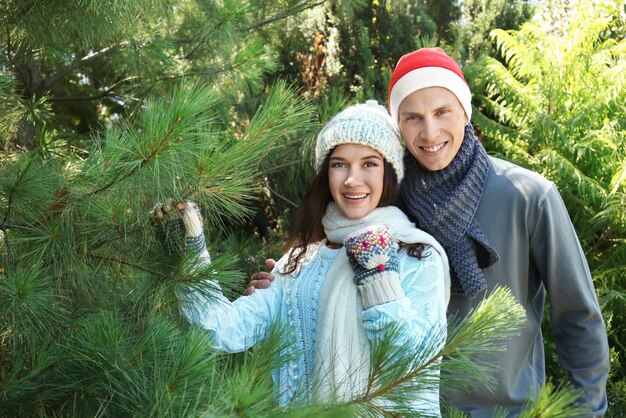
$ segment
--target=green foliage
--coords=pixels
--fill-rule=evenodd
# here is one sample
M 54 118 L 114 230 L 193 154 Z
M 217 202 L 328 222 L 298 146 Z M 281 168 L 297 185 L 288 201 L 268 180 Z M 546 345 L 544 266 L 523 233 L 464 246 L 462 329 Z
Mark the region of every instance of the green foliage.
M 182 283 L 192 287 L 207 277 L 220 280 L 228 290 L 230 281 L 240 283 L 232 255 L 216 256 L 211 269 L 178 270 L 179 259 L 167 255 L 154 240 L 147 213 L 154 203 L 168 196 L 193 199 L 201 204 L 211 225 L 223 218 L 240 218 L 248 213 L 249 191 L 257 187 L 258 166 L 272 147 L 295 136 L 311 117 L 311 107 L 280 82 L 269 89 L 264 104 L 237 137 L 220 119 L 223 103 L 211 88 L 182 83 L 162 100 L 149 99 L 133 119 L 123 119 L 95 138 L 87 159 L 45 159 L 35 150 L 4 161 L 0 170 L 0 217 L 3 226 L 0 284 L 2 350 L 0 356 L 3 384 L 0 393 L 2 415 L 65 414 L 72 416 L 122 416 L 140 414 L 155 416 L 193 416 L 218 397 L 220 390 L 241 386 L 241 377 L 257 391 L 255 397 L 226 408 L 224 414 L 244 402 L 250 409 L 274 407 L 267 380 L 271 366 L 264 363 L 253 368 L 255 375 L 244 365 L 238 376 L 212 372 L 224 361 L 209 349 L 208 338 L 199 331 L 182 329 L 176 318 L 175 289 Z M 270 345 L 285 340 L 276 337 Z
M 576 399 L 580 396 L 580 391 L 573 389 L 565 384 L 563 386 L 555 388 L 552 382 L 547 382 L 538 395 L 536 400 L 533 400 L 534 404 L 526 408 L 520 416 L 530 418 L 540 416 L 544 416 L 558 418 L 581 417 L 587 416 L 589 413 L 585 408 L 575 404 Z
M 271 2 L 149 1 L 103 2 L 3 2 L 0 6 L 1 54 L 0 93 L 0 140 L 5 149 L 30 149 L 36 152 L 3 155 L 0 165 L 0 190 L 2 232 L 0 239 L 2 277 L 3 319 L 3 368 L 21 357 L 24 336 L 40 335 L 57 344 L 67 328 L 84 315 L 97 315 L 103 309 L 121 310 L 124 319 L 174 311 L 173 289 L 180 281 L 194 286 L 200 276 L 218 278 L 231 295 L 239 294 L 244 280 L 230 248 L 219 248 L 225 255 L 213 258 L 216 272 L 199 271 L 184 276 L 177 271 L 178 261 L 157 250 L 145 215 L 154 203 L 168 197 L 195 199 L 201 204 L 210 229 L 222 229 L 226 235 L 250 215 L 254 198 L 264 190 L 260 161 L 283 149 L 296 148 L 292 140 L 309 129 L 312 109 L 282 83 L 265 83 L 264 76 L 276 65 L 272 48 L 260 35 L 267 27 L 309 7 L 315 2 Z M 85 396 L 88 409 L 95 399 Z M 32 343 L 41 351 L 42 339 Z M 44 400 L 49 389 L 38 396 Z
M 388 75 L 400 56 L 414 49 L 414 39 L 419 36 L 427 37 L 435 35 L 436 25 L 427 14 L 425 5 L 421 2 L 412 0 L 392 1 L 384 1 L 370 2 L 331 2 L 315 8 L 305 14 L 305 19 L 299 17 L 290 24 L 290 39 L 298 39 L 298 43 L 285 43 L 281 40 L 282 50 L 281 55 L 285 56 L 283 71 L 293 77 L 294 71 L 300 74 L 299 81 L 307 92 L 316 98 L 337 94 L 332 88 L 339 89 L 339 95 L 360 101 L 373 98 L 382 103 L 386 100 Z M 296 59 L 292 56 L 295 49 Z
M 437 30 L 437 38 L 444 40 L 448 40 L 450 35 L 450 29 L 459 18 L 461 14 L 461 6 L 455 1 L 448 0 L 444 1 L 438 0 L 427 0 L 426 4 L 428 16 L 435 22 Z
M 0 70 L 0 108 L 4 109 L 0 115 L 0 139 L 11 137 L 17 131 L 18 123 L 20 117 L 24 111 L 24 105 L 17 96 L 11 94 L 13 87 L 13 83 L 10 76 L 7 72 Z
M 476 361 L 484 352 L 505 350 L 508 338 L 517 334 L 524 325 L 527 315 L 508 289 L 499 287 L 486 298 L 466 317 L 452 325 L 449 330 L 431 329 L 426 339 L 416 346 L 407 346 L 404 340 L 396 338 L 397 332 L 392 329 L 372 349 L 369 382 L 366 393 L 345 406 L 353 411 L 354 416 L 430 416 L 430 411 L 420 410 L 420 406 L 414 402 L 420 395 L 420 390 L 440 384 L 440 391 L 455 390 L 477 383 L 489 385 L 494 383 L 491 374 L 497 366 L 486 362 Z M 584 416 L 586 410 L 573 404 L 580 394 L 568 386 L 555 388 L 548 383 L 539 393 L 537 399 L 530 400 L 519 416 L 524 417 L 569 417 Z M 446 406 L 446 417 L 466 416 Z M 445 338 L 447 331 L 447 340 L 445 345 L 438 343 Z M 505 417 L 507 411 L 502 411 L 498 416 Z
M 344 70 L 342 85 L 348 86 L 358 100 L 375 99 L 382 103 L 386 101 L 388 79 L 386 75 L 393 68 L 400 56 L 414 49 L 414 39 L 418 36 L 428 37 L 434 35 L 436 27 L 433 21 L 427 14 L 424 4 L 416 1 L 379 1 L 361 10 L 350 25 L 344 16 L 338 14 L 339 43 L 342 53 L 340 61 Z
M 374 347 L 370 392 L 362 398 L 346 404 L 276 407 L 269 377 L 274 365 L 285 357 L 291 334 L 277 325 L 263 344 L 241 355 L 225 356 L 213 351 L 205 333 L 180 321 L 175 293 L 182 286 L 206 293 L 206 278 L 217 280 L 231 299 L 239 295 L 249 274 L 259 269 L 266 254 L 277 257 L 292 213 L 313 171 L 313 149 L 318 126 L 352 101 L 375 98 L 384 103 L 389 73 L 399 56 L 419 45 L 435 46 L 438 38 L 472 52 L 474 38 L 455 38 L 448 2 L 251 0 L 110 0 L 35 1 L 9 0 L 0 4 L 0 165 L 0 416 L 257 416 L 300 417 L 371 415 L 379 411 L 379 400 L 392 401 L 386 412 L 419 417 L 408 405 L 417 388 L 434 384 L 433 371 L 443 369 L 441 388 L 468 386 L 468 374 L 489 381 L 490 364 L 468 362 L 485 350 L 503 349 L 504 339 L 518 327 L 522 312 L 505 290 L 497 292 L 472 316 L 449 332 L 447 346 L 402 347 L 392 333 Z M 557 50 L 538 29 L 515 32 L 499 47 L 506 66 L 489 60 L 471 81 L 481 86 L 477 121 L 492 150 L 552 176 L 564 192 L 590 259 L 612 339 L 611 406 L 624 406 L 624 275 L 624 150 L 623 43 L 624 26 L 619 13 L 613 13 L 606 23 L 596 23 L 589 9 L 577 39 L 588 51 L 574 44 Z M 203 209 L 213 261 L 208 267 L 170 255 L 157 243 L 147 213 L 156 202 L 171 198 L 196 200 Z M 566 407 L 576 394 L 547 385 L 526 416 L 576 415 Z M 485 28 L 505 22 L 508 29 L 523 21 L 525 2 L 510 2 Z M 317 119 L 309 102 L 299 96 L 315 99 Z M 587 91 L 605 91 L 600 99 Z M 554 74 L 556 68 L 569 68 L 566 73 Z
M 84 147 L 85 136 L 118 118 L 137 111 L 147 97 L 165 95 L 181 78 L 194 79 L 234 105 L 239 105 L 244 97 L 259 95 L 266 86 L 264 76 L 276 67 L 274 48 L 259 35 L 265 27 L 312 6 L 313 2 L 286 1 L 279 4 L 264 0 L 219 2 L 196 0 L 87 1 L 83 0 L 61 1 L 7 1 L 0 5 L 0 47 L 3 52 L 1 60 L 0 92 L 7 81 L 11 84 L 9 97 L 3 99 L 30 105 L 31 112 L 25 107 L 18 118 L 18 129 L 15 129 L 15 117 L 1 123 L 2 144 L 32 149 L 37 148 L 49 141 L 64 142 L 66 147 Z M 232 110 L 225 106 L 221 111 L 226 114 Z M 253 111 L 243 115 L 243 119 L 252 115 Z
M 37 267 L 27 270 L 20 267 L 7 273 L 0 287 L 0 301 L 3 326 L 11 330 L 4 343 L 14 350 L 31 335 L 36 335 L 61 326 L 68 320 L 68 312 L 62 303 L 63 299 L 56 294 L 52 281 L 44 275 L 41 269 Z
M 463 388 L 475 383 L 467 376 L 475 376 L 483 384 L 489 385 L 494 382 L 490 374 L 495 365 L 479 361 L 480 355 L 486 351 L 497 351 L 505 349 L 507 338 L 516 334 L 523 325 L 526 317 L 524 309 L 516 302 L 509 289 L 499 288 L 494 290 L 490 296 L 479 304 L 473 312 L 461 321 L 452 324 L 449 328 L 446 345 L 442 347 L 437 345 L 437 335 L 443 330 L 431 330 L 432 337 L 418 347 L 408 348 L 392 339 L 396 344 L 389 346 L 383 344 L 374 351 L 373 360 L 380 363 L 376 369 L 375 380 L 382 387 L 392 387 L 394 396 L 409 396 L 405 401 L 410 398 L 410 387 L 417 385 L 423 387 L 435 383 L 429 373 L 433 369 L 437 370 L 441 358 L 445 359 L 441 364 L 441 389 L 442 393 Z M 407 360 L 395 363 L 396 358 L 403 358 Z M 414 380 L 419 378 L 419 384 Z
M 617 350 L 611 366 L 619 368 L 608 387 L 618 389 L 624 376 L 624 353 L 625 327 L 621 319 L 624 314 L 626 250 L 626 184 L 624 180 L 624 163 L 626 159 L 625 81 L 626 43 L 620 35 L 624 27 L 623 2 L 582 2 L 560 11 L 539 13 L 534 21 L 524 24 L 519 31 L 493 30 L 491 35 L 498 49 L 500 60 L 485 56 L 466 69 L 478 108 L 475 119 L 489 151 L 542 174 L 555 182 L 563 197 L 588 259 L 609 332 L 610 345 Z M 565 13 L 567 25 L 557 27 L 547 24 L 554 14 Z M 557 358 L 549 350 L 548 358 Z
M 482 54 L 488 53 L 491 48 L 489 40 L 489 34 L 491 30 L 496 28 L 505 29 L 518 29 L 521 24 L 531 18 L 534 12 L 533 2 L 526 0 L 513 1 L 497 0 L 468 0 L 462 2 L 461 9 L 462 18 L 451 23 L 448 33 L 441 37 L 443 43 L 451 46 L 447 48 L 456 59 L 463 62 L 467 61 L 472 62 Z

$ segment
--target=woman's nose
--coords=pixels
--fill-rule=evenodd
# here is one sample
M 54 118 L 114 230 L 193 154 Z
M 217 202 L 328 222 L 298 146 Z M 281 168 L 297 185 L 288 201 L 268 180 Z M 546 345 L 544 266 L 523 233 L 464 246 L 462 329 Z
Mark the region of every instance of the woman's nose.
M 347 187 L 353 187 L 361 184 L 361 177 L 357 171 L 355 170 L 350 170 L 346 179 L 344 183 Z

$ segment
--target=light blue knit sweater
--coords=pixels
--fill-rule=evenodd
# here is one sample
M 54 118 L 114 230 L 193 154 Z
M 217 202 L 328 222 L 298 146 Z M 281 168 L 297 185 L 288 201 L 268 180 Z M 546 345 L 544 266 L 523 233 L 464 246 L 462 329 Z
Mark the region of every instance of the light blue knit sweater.
M 214 348 L 226 352 L 241 352 L 255 345 L 263 339 L 273 324 L 278 321 L 291 326 L 295 336 L 292 359 L 275 370 L 272 377 L 279 404 L 285 405 L 292 401 L 307 401 L 311 389 L 319 296 L 323 281 L 332 279 L 325 277 L 333 261 L 341 249 L 332 249 L 322 244 L 317 255 L 294 277 L 275 274 L 276 278 L 269 289 L 259 289 L 253 294 L 230 302 L 219 292 L 210 300 L 196 292 L 185 292 L 179 294 L 183 315 L 191 322 L 207 330 L 211 336 Z M 391 326 L 399 326 L 402 332 L 398 339 L 408 344 L 417 344 L 435 329 L 446 330 L 445 304 L 441 303 L 443 292 L 442 265 L 439 254 L 426 248 L 427 257 L 420 259 L 410 256 L 403 250 L 399 252 L 399 274 L 404 297 L 389 303 L 374 306 L 363 311 L 363 325 L 371 342 L 376 341 Z M 439 394 L 437 389 L 419 392 L 419 408 L 435 415 L 439 415 Z

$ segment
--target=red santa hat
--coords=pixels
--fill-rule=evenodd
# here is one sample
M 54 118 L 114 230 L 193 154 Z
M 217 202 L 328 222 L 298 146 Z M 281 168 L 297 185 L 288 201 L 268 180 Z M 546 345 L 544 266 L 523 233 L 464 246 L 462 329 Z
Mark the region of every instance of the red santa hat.
M 415 91 L 429 87 L 443 87 L 455 94 L 463 108 L 469 121 L 471 117 L 471 92 L 469 86 L 464 77 L 460 66 L 441 49 L 442 48 L 423 48 L 412 52 L 401 57 L 392 74 L 389 85 L 388 98 L 389 111 L 395 123 L 398 123 L 398 109 L 403 99 Z

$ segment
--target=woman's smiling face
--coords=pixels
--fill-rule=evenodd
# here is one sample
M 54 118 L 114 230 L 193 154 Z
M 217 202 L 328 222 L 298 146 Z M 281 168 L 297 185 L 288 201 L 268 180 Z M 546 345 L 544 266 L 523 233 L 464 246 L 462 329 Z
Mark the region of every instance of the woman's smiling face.
M 354 144 L 341 144 L 334 149 L 330 157 L 328 173 L 330 191 L 333 199 L 341 213 L 348 219 L 360 219 L 372 212 L 378 205 L 382 196 L 384 175 L 384 159 L 380 153 L 366 145 Z

